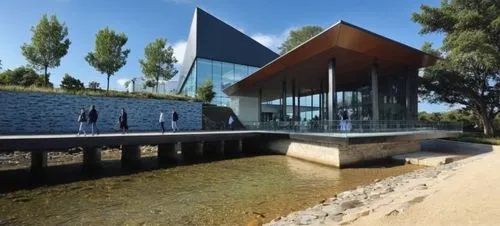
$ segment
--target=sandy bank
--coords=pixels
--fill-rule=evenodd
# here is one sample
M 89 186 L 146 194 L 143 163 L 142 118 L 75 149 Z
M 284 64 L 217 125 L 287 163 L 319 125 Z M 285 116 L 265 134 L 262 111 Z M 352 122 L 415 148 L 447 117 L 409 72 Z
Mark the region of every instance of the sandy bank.
M 365 225 L 453 225 L 475 224 L 488 225 L 496 224 L 500 218 L 500 208 L 497 204 L 500 200 L 500 194 L 495 192 L 500 185 L 500 152 L 491 152 L 486 154 L 476 156 L 446 165 L 425 169 L 402 175 L 385 179 L 357 189 L 340 193 L 336 197 L 328 199 L 323 203 L 302 211 L 295 212 L 287 216 L 276 219 L 266 225 L 338 225 L 342 224 Z

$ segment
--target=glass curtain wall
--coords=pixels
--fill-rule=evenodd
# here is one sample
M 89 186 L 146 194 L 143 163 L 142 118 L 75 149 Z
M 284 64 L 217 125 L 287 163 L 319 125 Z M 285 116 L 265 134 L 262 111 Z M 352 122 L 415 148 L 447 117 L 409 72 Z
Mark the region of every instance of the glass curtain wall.
M 213 104 L 228 106 L 229 102 L 229 98 L 222 90 L 246 77 L 260 68 L 256 67 L 230 63 L 201 58 L 197 58 L 194 63 L 181 90 L 185 95 L 192 96 L 196 96 L 196 90 L 204 83 L 208 80 L 212 80 L 214 88 L 214 92 L 216 93 L 215 97 L 212 101 Z

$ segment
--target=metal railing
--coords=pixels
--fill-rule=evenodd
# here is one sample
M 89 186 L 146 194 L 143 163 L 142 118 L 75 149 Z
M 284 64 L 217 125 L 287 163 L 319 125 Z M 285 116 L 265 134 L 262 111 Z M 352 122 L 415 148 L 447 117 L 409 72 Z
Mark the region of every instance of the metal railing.
M 242 122 L 248 130 L 281 131 L 285 132 L 312 133 L 343 133 L 347 134 L 352 133 L 366 133 L 389 132 L 400 132 L 423 131 L 451 131 L 462 132 L 462 122 L 430 122 L 407 120 L 380 120 L 376 121 L 370 120 L 335 120 L 333 121 L 278 121 L 256 122 Z

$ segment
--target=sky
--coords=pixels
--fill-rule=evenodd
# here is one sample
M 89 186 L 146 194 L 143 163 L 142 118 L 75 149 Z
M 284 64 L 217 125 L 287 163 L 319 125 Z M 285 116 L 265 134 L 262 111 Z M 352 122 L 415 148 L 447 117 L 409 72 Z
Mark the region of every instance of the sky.
M 69 33 L 68 37 L 72 42 L 68 54 L 62 58 L 60 67 L 49 69 L 51 74 L 50 81 L 57 86 L 66 72 L 87 84 L 91 81 L 97 81 L 105 88 L 106 76 L 99 73 L 84 60 L 85 55 L 94 49 L 95 35 L 98 30 L 107 26 L 119 32 L 123 32 L 129 37 L 125 47 L 131 50 L 127 60 L 127 64 L 111 77 L 110 89 L 124 90 L 123 82 L 128 79 L 142 76 L 139 61 L 143 56 L 145 46 L 157 38 L 165 38 L 174 49 L 174 53 L 180 64 L 183 58 L 187 36 L 195 8 L 199 7 L 222 20 L 275 51 L 285 39 L 290 30 L 306 25 L 318 25 L 326 28 L 342 20 L 419 49 L 425 41 L 432 41 L 435 47 L 440 47 L 443 38 L 443 34 L 419 35 L 420 25 L 411 21 L 411 13 L 418 12 L 421 4 L 437 6 L 441 0 L 414 0 L 410 1 L 390 0 L 367 1 L 363 0 L 337 1 L 327 0 L 305 1 L 275 0 L 157 0 L 0 0 L 0 58 L 4 70 L 28 64 L 21 53 L 20 46 L 24 43 L 29 43 L 32 35 L 31 28 L 38 23 L 43 14 L 56 15 L 59 20 L 67 25 Z M 431 104 L 423 102 L 419 104 L 419 111 L 435 112 L 446 111 L 454 107 L 443 104 Z

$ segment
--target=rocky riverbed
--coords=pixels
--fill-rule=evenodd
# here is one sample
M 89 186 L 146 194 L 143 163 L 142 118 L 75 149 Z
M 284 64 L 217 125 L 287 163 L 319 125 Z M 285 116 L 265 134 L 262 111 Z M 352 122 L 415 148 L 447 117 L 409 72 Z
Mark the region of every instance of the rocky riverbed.
M 398 215 L 408 209 L 411 205 L 421 202 L 430 194 L 434 192 L 431 188 L 448 178 L 458 169 L 471 162 L 484 157 L 480 155 L 448 164 L 431 168 L 424 169 L 398 176 L 391 177 L 381 180 L 376 180 L 370 185 L 358 187 L 357 189 L 343 192 L 338 194 L 334 197 L 330 198 L 315 206 L 304 210 L 292 213 L 287 216 L 279 217 L 266 224 L 275 226 L 288 225 L 341 225 L 351 223 L 364 216 L 372 215 L 376 214 L 382 216 Z

